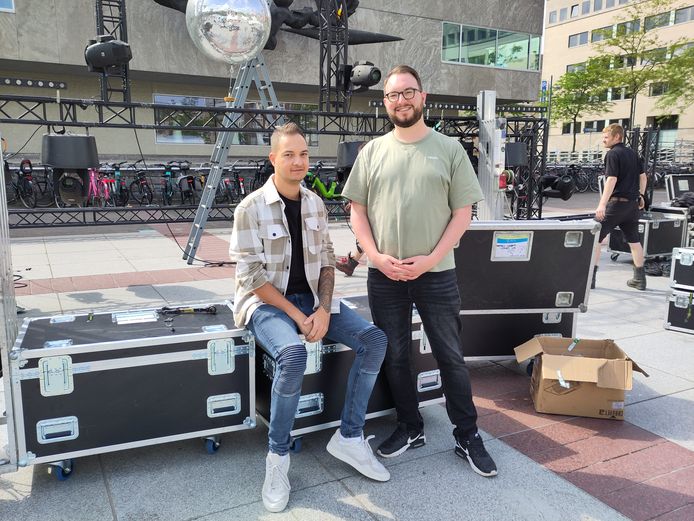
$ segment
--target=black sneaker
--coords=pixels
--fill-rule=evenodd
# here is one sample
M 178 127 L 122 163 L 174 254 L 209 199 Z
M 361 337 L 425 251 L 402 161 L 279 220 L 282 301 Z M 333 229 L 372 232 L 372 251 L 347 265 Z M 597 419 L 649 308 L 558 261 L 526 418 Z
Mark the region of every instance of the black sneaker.
M 426 439 L 423 430 L 408 430 L 406 424 L 400 423 L 391 436 L 382 443 L 377 450 L 378 455 L 384 457 L 395 457 L 400 455 L 410 448 L 417 448 L 425 445 Z
M 489 477 L 497 475 L 497 468 L 495 463 L 485 448 L 482 440 L 480 436 L 476 431 L 474 435 L 467 438 L 460 436 L 457 429 L 452 432 L 456 441 L 455 453 L 468 461 L 475 472 L 485 477 Z

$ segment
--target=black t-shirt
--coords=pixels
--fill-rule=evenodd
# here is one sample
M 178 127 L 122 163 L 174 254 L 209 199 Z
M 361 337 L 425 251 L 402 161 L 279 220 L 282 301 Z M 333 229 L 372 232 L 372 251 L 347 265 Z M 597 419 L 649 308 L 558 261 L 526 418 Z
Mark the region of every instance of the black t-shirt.
M 640 175 L 643 171 L 640 159 L 635 151 L 627 147 L 622 143 L 616 143 L 607 153 L 605 157 L 605 175 L 617 177 L 617 181 L 612 195 L 616 197 L 623 197 L 632 200 L 638 200 L 639 196 L 639 181 Z
M 312 293 L 306 277 L 304 263 L 302 231 L 301 202 L 289 199 L 279 194 L 285 205 L 285 210 L 284 210 L 288 225 L 290 235 L 292 251 L 291 258 L 291 264 L 288 285 L 285 295 L 301 293 Z

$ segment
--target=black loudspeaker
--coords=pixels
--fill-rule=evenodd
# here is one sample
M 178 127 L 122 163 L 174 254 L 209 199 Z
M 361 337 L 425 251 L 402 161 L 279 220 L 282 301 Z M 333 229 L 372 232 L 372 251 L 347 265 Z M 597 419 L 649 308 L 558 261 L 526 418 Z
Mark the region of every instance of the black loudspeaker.
M 338 144 L 336 164 L 336 170 L 344 172 L 350 170 L 353 166 L 359 151 L 367 143 L 364 141 L 351 141 L 347 142 L 343 141 Z
M 96 144 L 94 136 L 63 134 L 43 134 L 41 161 L 44 165 L 53 168 L 53 176 L 54 186 L 58 187 L 60 197 L 65 204 L 75 205 L 84 202 L 87 196 L 89 176 L 88 168 L 99 168 L 99 162 Z
M 508 142 L 505 146 L 506 167 L 528 166 L 528 155 L 527 144 L 523 142 Z

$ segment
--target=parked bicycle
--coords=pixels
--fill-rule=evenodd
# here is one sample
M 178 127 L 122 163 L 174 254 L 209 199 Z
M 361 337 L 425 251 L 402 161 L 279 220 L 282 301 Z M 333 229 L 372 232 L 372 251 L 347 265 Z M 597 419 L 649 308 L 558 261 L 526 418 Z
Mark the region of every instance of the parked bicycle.
M 33 167 L 31 163 L 28 159 L 23 159 L 17 171 L 13 174 L 8 164 L 5 160 L 4 166 L 7 203 L 10 204 L 19 200 L 25 208 L 35 208 L 37 199 L 36 188 L 33 179 Z
M 331 200 L 337 200 L 342 199 L 341 192 L 343 186 L 336 177 L 328 177 L 327 179 L 328 187 L 324 184 L 320 177 L 321 170 L 325 167 L 322 161 L 318 161 L 313 168 L 308 171 L 305 178 L 306 186 L 324 199 Z
M 86 206 L 97 207 L 114 206 L 114 202 L 111 196 L 110 184 L 112 180 L 107 179 L 101 172 L 100 169 L 90 168 L 88 171 L 89 176 L 87 193 Z
M 112 201 L 113 205 L 120 207 L 125 207 L 130 199 L 130 193 L 125 178 L 121 172 L 123 165 L 127 164 L 127 161 L 122 161 L 117 163 L 111 163 L 107 165 L 109 170 L 102 172 L 105 177 L 106 182 L 109 183 L 110 200 Z
M 152 203 L 154 194 L 153 195 L 153 190 L 147 174 L 147 170 L 138 169 L 138 164 L 144 160 L 141 159 L 136 161 L 133 165 L 136 171 L 134 180 L 129 184 L 129 191 L 134 201 L 141 205 L 148 205 Z

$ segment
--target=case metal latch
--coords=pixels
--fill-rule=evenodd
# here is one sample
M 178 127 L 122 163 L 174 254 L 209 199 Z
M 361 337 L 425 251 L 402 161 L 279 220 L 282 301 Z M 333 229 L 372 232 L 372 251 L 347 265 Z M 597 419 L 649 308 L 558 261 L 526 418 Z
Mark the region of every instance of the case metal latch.
M 673 303 L 676 308 L 686 309 L 692 305 L 692 295 L 674 295 L 674 299 L 672 299 Z
M 692 266 L 694 263 L 694 254 L 690 253 L 687 253 L 680 251 L 679 257 L 679 261 L 681 265 L 686 266 Z
M 233 373 L 235 369 L 235 345 L 233 339 L 214 339 L 207 342 L 208 356 L 208 374 L 212 375 L 216 375 Z
M 63 355 L 61 356 L 46 357 L 38 359 L 38 366 L 40 389 L 41 395 L 45 397 L 63 395 L 72 393 L 74 389 L 72 362 L 70 355 Z
M 295 418 L 300 418 L 319 414 L 323 412 L 324 408 L 324 397 L 323 393 L 312 393 L 314 394 L 304 395 L 300 397 L 295 416 Z
M 564 247 L 569 248 L 577 248 L 582 245 L 583 235 L 583 231 L 567 231 L 565 235 L 564 243 Z
M 239 393 L 211 396 L 207 398 L 207 416 L 211 418 L 232 415 L 240 413 L 241 409 L 241 397 Z
M 574 292 L 557 292 L 555 299 L 555 307 L 569 307 L 572 305 L 574 297 Z
M 46 444 L 66 441 L 76 439 L 79 435 L 78 419 L 74 416 L 41 420 L 36 425 L 37 441 L 41 444 Z
M 307 359 L 306 368 L 304 375 L 314 374 L 320 372 L 322 368 L 322 362 L 323 346 L 322 341 L 310 342 L 304 340 L 303 342 L 307 352 Z
M 542 318 L 542 322 L 546 324 L 556 324 L 561 322 L 562 318 L 562 312 L 546 312 L 548 313 L 543 313 Z
M 441 388 L 442 384 L 440 373 L 438 369 L 424 372 L 418 374 L 417 379 L 417 388 L 418 392 L 423 392 L 435 390 Z

